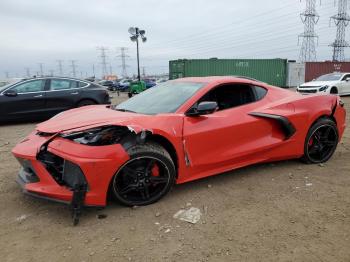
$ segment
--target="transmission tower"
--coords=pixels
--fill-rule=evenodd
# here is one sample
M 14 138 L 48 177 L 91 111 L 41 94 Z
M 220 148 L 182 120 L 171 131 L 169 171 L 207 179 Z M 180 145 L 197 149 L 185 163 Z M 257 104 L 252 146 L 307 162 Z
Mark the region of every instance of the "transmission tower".
M 75 77 L 76 77 L 76 69 L 77 65 L 76 64 L 76 60 L 70 60 L 71 62 L 72 72 L 72 76 Z
M 350 20 L 350 16 L 348 15 L 346 10 L 347 8 L 347 1 L 349 0 L 338 0 L 338 13 L 330 18 L 332 19 L 330 20 L 334 20 L 334 22 L 337 27 L 336 38 L 334 42 L 329 46 L 333 46 L 333 58 L 332 56 L 333 61 L 345 61 L 345 56 L 344 51 L 345 47 L 349 47 L 349 44 L 346 42 L 345 37 L 345 29 L 347 25 L 348 25 Z
M 121 58 L 122 66 L 121 64 L 122 70 L 122 75 L 123 77 L 127 77 L 127 67 L 129 67 L 126 63 L 126 58 L 129 57 L 126 53 L 127 49 L 126 47 L 120 47 L 120 55 L 116 56 Z
M 144 78 L 146 75 L 146 67 L 143 66 L 142 69 L 142 74 Z
M 43 76 L 44 75 L 43 70 L 43 65 L 45 64 L 41 63 L 37 63 L 39 64 L 40 74 L 40 76 Z
M 316 59 L 315 38 L 318 38 L 317 34 L 315 34 L 314 27 L 317 23 L 319 19 L 319 15 L 317 13 L 315 8 L 316 2 L 316 0 L 306 0 L 306 8 L 304 12 L 300 14 L 301 19 L 304 25 L 304 32 L 298 36 L 298 43 L 301 36 L 303 38 L 300 53 L 300 59 L 302 62 L 311 61 L 315 61 Z
M 26 77 L 28 77 L 29 79 L 30 75 L 30 68 L 28 67 L 25 68 L 26 72 Z
M 97 50 L 100 51 L 100 55 L 102 68 L 102 78 L 106 75 L 108 74 L 107 67 L 107 57 L 106 52 L 108 49 L 108 48 L 101 46 L 103 47 L 97 47 Z
M 59 76 L 63 76 L 63 60 L 57 60 L 58 66 Z

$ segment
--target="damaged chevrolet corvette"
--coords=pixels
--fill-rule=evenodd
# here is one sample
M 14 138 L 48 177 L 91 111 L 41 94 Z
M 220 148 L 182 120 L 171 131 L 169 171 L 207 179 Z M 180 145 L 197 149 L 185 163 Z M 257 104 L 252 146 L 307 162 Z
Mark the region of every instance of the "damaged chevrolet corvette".
M 321 96 L 315 95 L 306 96 L 243 77 L 200 77 L 172 80 L 146 91 L 116 106 L 94 105 L 65 111 L 38 125 L 34 131 L 14 148 L 12 152 L 22 166 L 17 180 L 27 194 L 71 204 L 73 209 L 74 224 L 78 222 L 82 206 L 105 206 L 109 194 L 122 204 L 129 206 L 152 204 L 167 194 L 173 185 L 198 179 L 257 163 L 299 158 L 308 163 L 319 163 L 327 161 L 332 156 L 345 129 L 345 112 L 342 102 L 338 96 L 330 95 Z

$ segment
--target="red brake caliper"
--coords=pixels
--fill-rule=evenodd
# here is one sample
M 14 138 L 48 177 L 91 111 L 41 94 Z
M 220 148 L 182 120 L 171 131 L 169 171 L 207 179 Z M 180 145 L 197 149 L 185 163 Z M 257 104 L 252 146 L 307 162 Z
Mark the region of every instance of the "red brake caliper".
M 159 172 L 159 166 L 156 164 L 155 163 L 151 170 L 151 175 L 157 177 L 160 175 Z

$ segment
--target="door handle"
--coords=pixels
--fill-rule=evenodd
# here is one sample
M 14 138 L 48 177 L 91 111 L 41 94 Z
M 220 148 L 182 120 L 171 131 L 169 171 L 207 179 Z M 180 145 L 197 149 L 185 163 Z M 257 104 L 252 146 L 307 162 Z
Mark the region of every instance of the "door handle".
M 34 96 L 34 98 L 38 98 L 44 96 L 42 95 L 43 94 Z
M 74 92 L 70 94 L 74 95 L 77 95 L 79 93 L 77 92 Z

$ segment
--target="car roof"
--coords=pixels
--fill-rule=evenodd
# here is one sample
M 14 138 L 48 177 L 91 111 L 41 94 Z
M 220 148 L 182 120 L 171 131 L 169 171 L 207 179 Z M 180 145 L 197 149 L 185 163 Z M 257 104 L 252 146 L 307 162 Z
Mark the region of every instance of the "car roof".
M 88 82 L 88 80 L 76 78 L 74 77 L 70 77 L 54 76 L 36 76 L 38 77 L 24 78 L 21 80 L 24 81 L 40 79 L 64 79 L 78 81 Z

